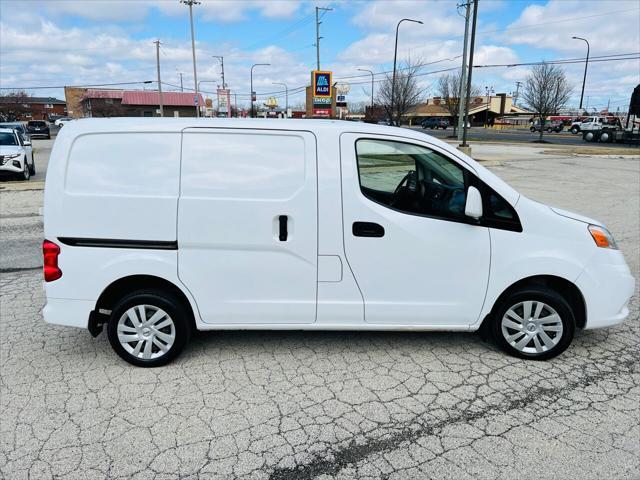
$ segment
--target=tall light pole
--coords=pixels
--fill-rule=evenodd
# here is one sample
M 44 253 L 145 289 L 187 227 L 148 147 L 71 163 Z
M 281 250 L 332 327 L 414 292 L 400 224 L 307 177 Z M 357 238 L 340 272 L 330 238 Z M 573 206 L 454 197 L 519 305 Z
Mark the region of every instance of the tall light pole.
M 251 66 L 250 73 L 250 85 L 251 93 L 250 91 L 251 105 L 251 118 L 254 118 L 254 102 L 253 81 L 253 71 L 254 67 L 259 66 L 268 66 L 271 64 L 267 63 L 257 63 L 259 64 L 254 64 Z
M 223 56 L 212 55 L 213 58 L 216 58 L 220 60 L 221 64 L 221 70 L 222 84 L 222 88 L 226 90 L 226 86 L 224 72 L 224 63 Z
M 471 0 L 469 0 L 463 5 L 458 6 L 465 6 L 465 26 L 462 65 L 459 89 L 458 94 L 458 118 L 457 129 L 458 127 L 457 136 L 458 140 L 462 140 L 462 132 L 464 120 L 464 111 L 465 105 L 462 99 L 466 97 L 467 60 L 468 38 L 469 30 L 470 14 Z
M 371 108 L 373 109 L 374 105 L 374 74 L 371 70 L 358 68 L 357 71 L 369 72 L 371 76 Z M 371 114 L 373 115 L 373 110 L 372 110 Z
M 576 39 L 584 41 L 587 45 L 587 53 L 584 72 L 582 88 L 581 93 L 580 104 L 579 109 L 582 110 L 583 101 L 584 93 L 586 78 L 588 64 L 589 58 L 590 47 L 589 43 L 586 39 L 581 37 L 573 36 L 572 39 Z
M 196 0 L 181 0 L 179 2 L 189 6 L 190 24 L 191 32 L 192 54 L 193 63 L 194 83 L 195 88 L 194 101 L 195 106 L 196 110 L 196 117 L 199 117 L 198 92 L 198 86 L 196 64 L 195 39 L 194 33 L 193 14 L 193 5 L 197 5 L 201 3 L 200 1 Z
M 394 125 L 394 119 L 395 93 L 396 69 L 397 51 L 398 41 L 398 37 L 399 27 L 401 23 L 405 21 L 414 23 L 423 24 L 423 22 L 418 20 L 413 19 L 403 18 L 398 23 L 396 28 L 395 45 L 394 53 L 393 72 L 392 80 L 391 97 L 391 120 Z
M 286 84 L 281 82 L 273 82 L 274 85 L 281 85 L 285 87 L 285 106 L 286 104 L 285 110 L 286 114 L 285 115 L 287 119 L 288 117 L 288 88 Z

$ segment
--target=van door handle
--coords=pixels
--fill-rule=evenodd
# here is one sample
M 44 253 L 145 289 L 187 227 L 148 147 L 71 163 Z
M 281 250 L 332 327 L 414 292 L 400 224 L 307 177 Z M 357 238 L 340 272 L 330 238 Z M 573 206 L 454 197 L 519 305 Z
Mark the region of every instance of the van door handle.
M 354 222 L 352 228 L 352 232 L 354 236 L 365 237 L 383 237 L 385 233 L 384 227 L 376 223 L 370 222 Z
M 279 218 L 279 240 L 282 241 L 287 241 L 288 237 L 288 217 L 285 215 L 280 215 Z

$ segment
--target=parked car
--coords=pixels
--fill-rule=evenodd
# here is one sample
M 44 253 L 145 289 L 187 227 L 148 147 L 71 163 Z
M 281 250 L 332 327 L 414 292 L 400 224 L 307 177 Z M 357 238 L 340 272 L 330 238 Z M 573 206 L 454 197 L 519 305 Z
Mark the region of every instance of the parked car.
M 129 363 L 145 367 L 161 366 L 177 356 L 194 330 L 409 330 L 490 331 L 501 349 L 526 359 L 549 359 L 567 349 L 576 330 L 612 326 L 627 318 L 635 281 L 610 232 L 601 222 L 525 198 L 480 164 L 448 144 L 418 131 L 366 124 L 312 120 L 261 120 L 221 119 L 215 122 L 192 118 L 78 119 L 62 129 L 52 150 L 44 194 L 44 276 L 47 301 L 43 311 L 45 322 L 84 328 L 96 335 L 105 327 L 113 350 Z
M 33 138 L 37 136 L 41 136 L 49 139 L 51 138 L 49 125 L 44 121 L 27 121 L 27 130 L 30 136 Z
M 549 133 L 554 132 L 558 133 L 563 130 L 564 124 L 560 121 L 552 121 L 550 122 L 545 122 L 544 127 L 544 131 L 549 132 Z M 539 132 L 541 129 L 541 125 L 539 121 L 537 121 L 530 126 L 530 132 Z
M 23 139 L 17 130 L 8 128 L 0 128 L 0 173 L 18 177 L 24 180 L 29 180 L 32 174 L 35 173 L 35 165 L 32 150 L 25 147 Z
M 450 126 L 448 119 L 433 117 L 424 119 L 421 123 L 422 128 L 424 129 L 428 128 L 433 129 L 437 129 L 439 128 L 446 129 Z
M 62 117 L 55 120 L 54 125 L 57 126 L 61 127 L 73 119 L 69 117 Z
M 0 124 L 0 129 L 11 129 L 17 133 L 21 142 L 21 146 L 24 148 L 27 154 L 27 158 L 29 159 L 29 165 L 30 175 L 34 175 L 36 172 L 33 150 L 32 145 L 31 138 L 25 126 L 22 122 L 5 122 Z
M 24 123 L 20 122 L 0 122 L 0 128 L 8 128 L 16 130 L 22 137 L 26 141 L 30 142 L 31 138 L 29 133 Z

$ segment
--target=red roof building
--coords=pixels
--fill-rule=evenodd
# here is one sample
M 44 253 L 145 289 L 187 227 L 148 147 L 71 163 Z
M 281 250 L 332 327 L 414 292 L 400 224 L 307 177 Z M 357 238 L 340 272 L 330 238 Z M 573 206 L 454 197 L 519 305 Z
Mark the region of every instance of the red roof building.
M 81 97 L 81 104 L 82 114 L 77 116 L 94 117 L 140 116 L 147 117 L 159 116 L 159 103 L 160 99 L 159 92 L 148 90 L 122 90 L 100 89 L 85 89 Z M 163 92 L 162 98 L 163 102 L 164 116 L 187 117 L 196 115 L 195 94 L 187 92 Z M 204 100 L 201 94 L 198 94 L 198 106 L 204 107 Z

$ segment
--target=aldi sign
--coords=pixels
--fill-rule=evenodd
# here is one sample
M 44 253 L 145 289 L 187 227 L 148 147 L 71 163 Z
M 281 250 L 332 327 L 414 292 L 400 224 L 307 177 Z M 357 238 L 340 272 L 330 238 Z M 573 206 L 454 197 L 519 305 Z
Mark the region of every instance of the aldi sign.
M 312 71 L 312 76 L 313 96 L 321 98 L 332 98 L 332 72 L 328 71 L 317 71 Z

